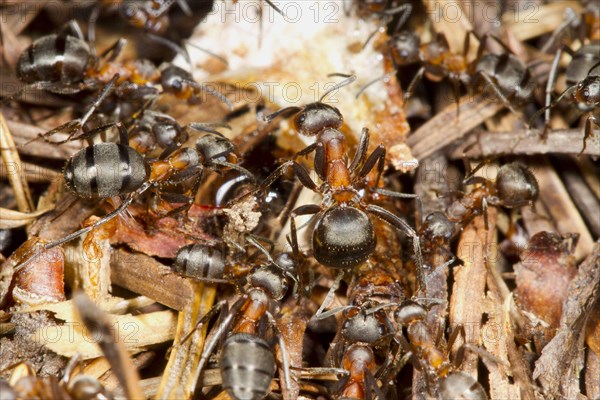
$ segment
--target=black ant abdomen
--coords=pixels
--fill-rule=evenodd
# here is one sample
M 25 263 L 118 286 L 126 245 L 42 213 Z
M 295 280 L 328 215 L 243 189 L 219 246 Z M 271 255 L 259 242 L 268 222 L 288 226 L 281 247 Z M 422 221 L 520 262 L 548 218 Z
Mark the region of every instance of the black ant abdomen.
M 325 212 L 315 227 L 313 235 L 313 257 L 322 264 L 334 268 L 352 268 L 364 262 L 375 249 L 376 241 L 373 225 L 366 213 L 354 207 L 336 207 Z
M 532 204 L 537 198 L 539 193 L 538 183 L 533 174 L 528 170 L 526 166 L 518 162 L 514 162 L 509 164 L 504 165 L 499 169 L 496 180 L 496 184 L 498 195 L 501 205 L 507 208 L 514 208 L 523 206 L 528 204 Z
M 85 73 L 91 58 L 90 48 L 84 40 L 70 35 L 51 34 L 41 37 L 32 43 L 19 57 L 17 65 L 17 76 L 20 81 L 26 84 L 42 82 L 70 84 L 80 82 Z M 52 91 L 60 91 L 59 87 L 50 89 Z
M 131 147 L 114 143 L 100 143 L 82 149 L 66 162 L 64 170 L 65 183 L 77 196 L 85 198 L 107 198 L 134 192 L 149 180 L 150 167 L 144 158 Z
M 225 261 L 223 253 L 214 247 L 200 244 L 191 244 L 181 248 L 176 255 L 173 269 L 177 272 L 192 279 L 201 280 L 205 278 L 212 279 L 222 279 L 224 274 L 225 265 Z
M 232 398 L 242 400 L 262 399 L 267 395 L 270 384 L 276 372 L 276 364 L 274 355 L 268 343 L 260 337 L 252 334 L 242 333 L 236 333 L 226 338 L 221 354 L 220 367 L 223 387 Z

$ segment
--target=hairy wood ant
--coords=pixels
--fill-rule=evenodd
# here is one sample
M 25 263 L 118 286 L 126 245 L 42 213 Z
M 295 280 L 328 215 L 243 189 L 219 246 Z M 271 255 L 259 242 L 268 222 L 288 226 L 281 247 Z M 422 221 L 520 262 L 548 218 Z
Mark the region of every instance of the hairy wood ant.
M 219 302 L 197 323 L 197 327 L 207 323 L 219 312 L 227 315 L 215 329 L 212 336 L 206 344 L 195 374 L 195 382 L 200 377 L 210 356 L 223 336 L 227 335 L 222 348 L 219 362 L 223 387 L 231 397 L 237 400 L 250 399 L 261 399 L 267 396 L 270 384 L 275 375 L 276 369 L 275 356 L 271 347 L 264 337 L 264 323 L 267 322 L 274 330 L 278 331 L 274 316 L 278 311 L 279 303 L 287 293 L 288 283 L 281 268 L 282 264 L 292 271 L 295 267 L 293 257 L 286 253 L 280 253 L 271 264 L 255 267 L 247 277 L 248 287 L 245 294 L 239 297 L 229 311 L 226 301 Z M 282 355 L 284 384 L 290 388 L 290 368 L 285 344 L 280 334 L 277 334 L 279 347 Z
M 512 112 L 517 114 L 514 104 L 518 106 L 524 104 L 531 96 L 536 86 L 528 67 L 515 57 L 501 40 L 493 36 L 484 35 L 479 44 L 476 58 L 472 62 L 468 60 L 472 32 L 467 32 L 461 54 L 451 50 L 447 39 L 443 33 L 436 33 L 434 41 L 421 45 L 419 36 L 415 32 L 401 31 L 390 39 L 390 56 L 395 67 L 392 73 L 396 74 L 399 67 L 420 62 L 421 66 L 404 94 L 405 101 L 411 97 L 417 84 L 423 76 L 432 81 L 437 82 L 447 79 L 453 84 L 454 97 L 458 106 L 460 85 L 471 86 L 484 84 L 483 89 L 489 86 L 497 98 Z M 489 37 L 498 42 L 506 51 L 502 54 L 484 54 L 486 42 Z M 357 97 L 374 83 L 391 75 L 389 73 L 372 81 L 366 85 L 358 92 Z
M 145 62 L 138 61 L 124 64 L 115 61 L 126 42 L 121 38 L 98 57 L 94 56 L 89 44 L 84 40 L 79 26 L 72 20 L 57 34 L 46 35 L 36 40 L 20 56 L 17 66 L 17 76 L 26 86 L 8 100 L 17 97 L 26 90 L 31 88 L 47 90 L 54 93 L 67 94 L 77 93 L 89 89 L 96 90 L 100 87 L 104 86 L 91 106 L 81 118 L 72 120 L 40 136 L 46 138 L 58 132 L 64 132 L 68 134 L 66 141 L 71 140 L 82 128 L 94 112 L 113 91 L 131 100 L 131 96 L 154 97 L 159 93 L 154 85 L 160 81 L 164 93 L 172 93 L 175 97 L 197 103 L 201 92 L 215 96 L 230 108 L 232 107 L 228 99 L 216 90 L 206 85 L 194 81 L 190 73 L 176 66 L 168 65 L 159 70 Z
M 600 127 L 600 40 L 582 46 L 576 51 L 565 45 L 558 50 L 553 62 L 546 89 L 546 105 L 534 114 L 529 121 L 529 126 L 544 112 L 544 136 L 550 122 L 550 110 L 565 98 L 570 99 L 582 113 L 588 113 L 585 121 L 583 145 L 580 155 L 585 151 L 587 139 L 592 135 L 592 123 Z M 567 52 L 572 58 L 565 72 L 567 88 L 559 95 L 557 99 L 551 102 L 551 96 L 558 69 L 558 65 L 563 52 Z
M 412 353 L 412 359 L 416 369 L 422 370 L 425 374 L 427 383 L 438 381 L 437 389 L 441 395 L 448 396 L 442 398 L 458 398 L 466 395 L 473 399 L 486 400 L 487 396 L 484 389 L 474 378 L 454 369 L 461 364 L 465 346 L 461 347 L 453 363 L 450 359 L 449 352 L 459 333 L 464 333 L 464 329 L 458 327 L 451 332 L 447 345 L 443 349 L 432 333 L 426 322 L 427 309 L 415 301 L 406 301 L 397 305 L 390 304 L 374 308 L 371 312 L 384 307 L 395 307 L 393 320 L 396 325 L 396 331 L 395 338 L 406 351 Z M 403 327 L 406 331 L 406 339 L 401 331 Z
M 463 182 L 465 185 L 482 184 L 450 204 L 444 213 L 438 212 L 430 213 L 425 219 L 419 230 L 419 232 L 424 239 L 424 248 L 429 249 L 428 243 L 441 245 L 446 244 L 468 224 L 475 216 L 483 214 L 487 227 L 487 209 L 488 205 L 513 209 L 533 204 L 537 199 L 539 192 L 538 183 L 534 176 L 525 165 L 519 162 L 513 162 L 500 167 L 495 181 L 472 175 L 485 164 L 483 163 L 476 167 Z
M 291 166 L 302 185 L 325 196 L 322 205 L 302 205 L 291 212 L 291 223 L 295 232 L 295 216 L 317 214 L 317 221 L 312 234 L 312 253 L 316 260 L 326 266 L 334 268 L 350 269 L 364 262 L 374 252 L 376 241 L 373 224 L 369 217 L 371 213 L 412 238 L 418 268 L 422 267 L 419 239 L 416 233 L 404 220 L 382 207 L 372 204 L 367 204 L 361 190 L 367 175 L 377 166 L 377 177 L 373 186 L 368 190 L 377 191 L 377 185 L 384 168 L 386 149 L 381 143 L 368 157 L 369 133 L 367 129 L 363 129 L 354 158 L 349 162 L 346 137 L 339 129 L 343 123 L 342 113 L 336 108 L 322 102 L 331 91 L 355 81 L 355 76 L 350 76 L 323 95 L 318 102 L 308 104 L 302 107 L 291 107 L 283 109 L 265 118 L 269 122 L 282 115 L 294 115 L 293 126 L 302 135 L 316 137 L 316 142 L 296 154 L 301 157 L 315 151 L 314 170 L 323 183 L 319 187 L 310 177 L 308 171 L 294 160 L 284 163 L 261 184 L 261 189 L 268 187 Z
M 63 174 L 66 185 L 77 197 L 92 199 L 105 199 L 118 196 L 125 197 L 120 206 L 94 223 L 55 241 L 45 244 L 41 251 L 55 247 L 78 237 L 105 223 L 121 213 L 139 196 L 151 187 L 158 186 L 185 178 L 197 176 L 194 191 L 198 189 L 202 173 L 205 169 L 214 170 L 221 168 L 233 168 L 253 178 L 251 173 L 239 166 L 230 163 L 222 159 L 228 153 L 222 154 L 222 143 L 223 137 L 212 135 L 208 139 L 200 138 L 195 149 L 186 147 L 180 148 L 160 159 L 153 161 L 148 161 L 134 149 L 126 144 L 128 140 L 127 131 L 120 122 L 113 125 L 119 129 L 120 143 L 98 143 L 80 150 L 66 162 Z M 90 137 L 112 126 L 108 125 L 85 133 L 82 138 Z M 183 201 L 189 203 L 184 208 L 189 207 L 194 199 L 184 196 Z

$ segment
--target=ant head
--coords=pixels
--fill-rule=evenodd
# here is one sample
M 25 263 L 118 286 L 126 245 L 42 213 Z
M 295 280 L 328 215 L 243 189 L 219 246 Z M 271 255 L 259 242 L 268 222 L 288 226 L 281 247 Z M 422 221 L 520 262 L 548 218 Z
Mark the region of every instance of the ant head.
M 179 139 L 183 139 L 180 136 L 181 130 L 178 124 L 173 122 L 160 122 L 152 126 L 152 131 L 155 136 L 157 142 L 161 147 L 165 148 L 169 146 Z
M 332 268 L 352 268 L 366 261 L 376 247 L 376 240 L 373 225 L 366 213 L 354 207 L 333 207 L 324 213 L 317 223 L 313 233 L 313 252 L 315 259 L 322 264 Z
M 413 322 L 417 321 L 421 321 L 425 319 L 427 315 L 427 311 L 426 308 L 415 302 L 411 301 L 405 301 L 394 313 L 394 318 L 397 323 L 401 325 L 407 325 Z
M 449 220 L 443 212 L 433 212 L 428 214 L 424 222 L 424 230 L 425 236 L 431 239 L 435 239 L 439 238 L 444 240 L 448 240 L 452 238 L 455 232 L 455 228 L 453 223 Z
M 460 398 L 476 400 L 487 400 L 488 398 L 483 388 L 472 376 L 460 371 L 455 371 L 450 374 L 441 381 L 439 390 L 441 398 Z
M 173 267 L 176 272 L 191 278 L 204 278 L 219 279 L 223 278 L 225 265 L 225 259 L 223 253 L 218 249 L 214 247 L 201 244 L 191 244 L 181 248 L 177 253 Z
M 214 160 L 226 156 L 234 151 L 235 147 L 227 138 L 209 134 L 199 138 L 196 142 L 196 149 L 203 160 L 206 161 Z
M 89 375 L 80 374 L 72 378 L 68 383 L 69 393 L 77 398 L 82 398 L 90 395 L 93 397 L 101 398 L 106 396 L 110 396 L 108 391 L 106 389 L 98 380 L 93 377 Z
M 287 292 L 288 286 L 287 281 L 283 275 L 282 277 L 281 271 L 272 265 L 264 266 L 258 268 L 252 272 L 249 278 L 249 282 L 253 287 L 261 289 L 267 293 L 269 297 L 277 301 L 282 299 Z
M 369 344 L 377 343 L 385 334 L 385 327 L 377 317 L 375 313 L 367 313 L 359 311 L 356 308 L 352 308 L 353 313 L 348 316 L 343 323 L 342 334 L 345 340 L 352 343 L 361 342 Z
M 509 164 L 504 165 L 499 169 L 496 181 L 498 196 L 501 205 L 508 208 L 514 208 L 533 203 L 537 199 L 539 192 L 537 180 L 532 173 L 528 170 L 526 166 L 518 162 L 514 162 Z
M 188 72 L 181 68 L 174 65 L 169 65 L 161 71 L 161 84 L 165 92 L 174 93 L 178 93 L 185 89 L 185 88 L 189 86 L 188 82 L 193 80 L 192 76 Z
M 600 106 L 600 76 L 596 75 L 589 75 L 580 82 L 578 84 L 574 95 L 579 107 L 582 111 L 590 111 L 599 106 Z
M 393 37 L 393 48 L 398 57 L 397 61 L 400 65 L 404 65 L 416 62 L 419 60 L 420 48 L 420 37 L 414 32 L 403 30 Z
M 314 136 L 320 133 L 327 128 L 338 129 L 343 125 L 343 118 L 341 112 L 336 108 L 321 102 L 316 102 L 307 105 L 294 117 L 294 128 L 301 134 L 307 136 Z

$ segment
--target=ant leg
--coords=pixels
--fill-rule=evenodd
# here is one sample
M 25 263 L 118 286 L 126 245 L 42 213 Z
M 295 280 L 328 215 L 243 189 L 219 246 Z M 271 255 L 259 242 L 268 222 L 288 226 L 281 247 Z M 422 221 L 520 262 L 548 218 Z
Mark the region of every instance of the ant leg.
M 328 315 L 326 316 L 334 315 L 330 313 L 334 310 L 327 312 L 322 311 L 332 302 L 332 298 L 340 283 L 344 275 L 344 271 L 340 271 L 340 272 L 335 279 L 331 287 L 321 305 L 314 316 L 319 319 L 327 318 L 322 315 Z M 339 310 L 335 311 L 338 312 Z
M 272 314 L 268 310 L 265 313 L 274 329 L 278 331 L 278 342 L 281 353 L 282 362 L 285 387 L 288 391 L 291 386 L 290 375 L 290 368 L 288 355 L 287 348 L 280 329 L 278 327 Z
M 251 182 L 255 183 L 256 181 L 256 177 L 251 172 L 237 164 L 230 163 L 226 161 L 220 160 L 211 160 L 210 163 L 230 168 L 231 169 L 235 170 L 245 176 L 249 178 Z
M 209 341 L 205 343 L 204 350 L 197 366 L 194 372 L 193 378 L 191 382 L 195 382 L 197 383 L 203 370 L 205 365 L 208 361 L 210 355 L 223 335 L 228 333 L 229 326 L 232 322 L 235 315 L 242 306 L 244 302 L 245 298 L 241 297 L 232 307 L 228 314 L 219 325 Z M 193 393 L 186 394 L 186 398 L 192 398 Z
M 227 138 L 223 134 L 216 130 L 211 128 L 218 127 L 225 128 L 231 130 L 231 126 L 224 123 L 204 123 L 192 122 L 183 128 L 187 127 L 197 131 L 207 132 L 223 138 Z
M 550 123 L 551 113 L 551 106 L 550 108 L 552 91 L 556 77 L 558 69 L 559 62 L 563 52 L 563 46 L 557 50 L 557 51 L 552 64 L 549 75 L 545 91 L 545 103 L 544 122 L 544 126 L 541 137 L 545 140 L 547 137 L 547 130 Z
M 377 176 L 374 187 L 377 187 L 383 171 L 385 164 L 386 149 L 384 145 L 380 144 L 369 156 L 362 167 L 358 175 L 358 178 L 361 179 L 365 178 L 371 171 L 377 162 Z
M 326 156 L 324 147 L 323 143 L 319 142 L 320 143 L 315 143 L 315 152 L 313 164 L 314 170 L 317 175 L 322 181 L 326 181 Z
M 295 221 L 295 217 L 299 215 L 308 215 L 320 213 L 320 206 L 312 204 L 314 205 L 306 205 L 298 207 L 290 213 L 290 233 L 286 238 L 292 249 L 292 257 L 298 269 L 297 274 L 299 277 L 297 284 L 302 288 L 304 294 L 308 297 L 314 280 L 314 272 L 310 267 L 308 270 L 308 282 L 305 282 L 305 273 L 304 264 L 302 259 L 298 242 L 297 230 Z
M 114 88 L 116 82 L 119 78 L 119 74 L 115 74 L 102 90 L 100 94 L 86 113 L 81 119 L 76 119 L 52 131 L 57 132 L 64 127 L 69 134 L 69 140 L 80 128 L 81 130 L 89 118 L 95 111 L 108 95 Z
M 58 33 L 58 37 L 63 38 L 63 39 L 67 36 L 69 35 L 69 30 L 72 35 L 73 36 L 83 41 L 85 40 L 85 39 L 81 30 L 78 23 L 74 20 L 70 20 L 62 26 Z
M 420 198 L 417 194 L 403 193 L 382 188 L 374 187 L 369 190 L 372 192 L 383 196 L 395 198 L 404 198 L 415 199 L 417 216 L 416 217 L 416 230 L 418 231 L 423 222 L 423 211 L 422 202 Z
M 210 321 L 217 313 L 222 311 L 224 309 L 227 313 L 227 300 L 222 300 L 217 303 L 211 307 L 211 309 L 199 320 L 196 323 L 192 330 L 182 337 L 180 343 L 183 343 L 187 341 L 195 331 L 196 331 L 202 326 Z
M 521 117 L 520 115 L 512 105 L 506 96 L 502 93 L 500 88 L 498 86 L 487 73 L 483 71 L 479 71 L 479 75 L 483 77 L 486 82 L 492 89 L 494 93 L 501 101 L 511 112 L 519 117 Z
M 456 115 L 457 121 L 460 117 L 460 86 L 459 81 L 455 80 L 452 80 L 452 83 L 453 95 L 455 99 L 456 107 Z
M 489 224 L 488 207 L 488 203 L 486 198 L 483 198 L 482 203 L 482 211 L 484 219 L 484 225 L 486 232 L 489 231 Z M 487 255 L 486 257 L 484 252 L 484 256 L 487 258 Z
M 461 365 L 464 358 L 464 351 L 466 343 L 466 333 L 463 325 L 459 324 L 452 329 L 449 336 L 447 348 L 450 350 L 453 346 L 457 339 L 459 334 L 463 337 L 463 343 L 457 351 L 455 359 L 453 364 L 457 369 Z
M 99 57 L 100 58 L 108 57 L 106 61 L 111 62 L 115 60 L 119 55 L 122 51 L 127 42 L 127 40 L 122 38 L 120 38 L 113 44 L 108 48 L 101 53 Z
M 577 157 L 579 157 L 585 152 L 587 144 L 587 140 L 591 137 L 592 133 L 592 123 L 597 124 L 595 125 L 600 126 L 600 117 L 594 116 L 596 115 L 590 115 L 586 120 L 584 128 L 584 131 L 583 146 L 581 150 L 578 154 Z
M 514 56 L 514 52 L 502 41 L 502 39 L 497 36 L 493 34 L 488 34 L 487 36 L 495 41 L 504 49 L 506 53 L 513 54 Z
M 195 196 L 199 189 L 202 181 L 204 169 L 200 169 L 190 193 L 190 196 L 183 195 L 179 199 L 186 203 L 184 206 L 178 207 L 170 211 L 165 216 L 170 217 L 178 213 L 183 212 L 188 212 L 192 206 L 194 202 Z M 191 169 L 192 171 L 195 169 Z
M 371 393 L 375 395 L 374 399 L 384 399 L 389 398 L 384 395 L 382 390 L 379 386 L 372 372 L 365 368 L 364 375 L 364 379 L 365 391 L 370 400 Z
M 316 150 L 317 144 L 317 142 L 313 143 L 301 150 L 296 153 L 293 157 L 293 159 L 295 159 L 299 157 L 305 156 Z
M 364 208 L 369 212 L 396 228 L 405 234 L 411 237 L 413 244 L 413 250 L 416 261 L 417 279 L 420 288 L 426 291 L 426 283 L 424 274 L 423 263 L 420 245 L 420 239 L 416 232 L 402 219 L 384 208 L 374 205 L 368 205 Z
M 472 64 L 476 65 L 479 62 L 483 55 L 486 49 L 486 45 L 488 36 L 488 34 L 484 34 L 481 39 L 478 48 L 476 57 Z
M 95 30 L 97 21 L 101 12 L 102 7 L 103 6 L 99 3 L 94 6 L 88 20 L 88 41 L 92 57 L 96 57 L 95 38 Z
M 368 128 L 364 127 L 362 130 L 358 145 L 355 153 L 351 163 L 349 167 L 350 172 L 352 173 L 362 166 L 365 160 L 367 154 L 370 136 L 369 133 Z
M 425 67 L 421 67 L 414 77 L 411 81 L 403 97 L 405 107 L 410 97 L 412 97 L 413 92 L 415 87 L 419 83 L 422 78 L 425 71 Z
M 40 252 L 37 252 L 15 267 L 15 272 L 21 269 L 32 261 L 34 257 L 42 252 L 63 244 L 68 242 L 82 235 L 87 233 L 109 221 L 124 211 L 131 204 L 135 197 L 141 194 L 150 187 L 152 183 L 147 182 L 139 188 L 136 192 L 123 201 L 119 207 L 91 225 L 78 230 L 58 240 L 46 244 L 41 247 Z

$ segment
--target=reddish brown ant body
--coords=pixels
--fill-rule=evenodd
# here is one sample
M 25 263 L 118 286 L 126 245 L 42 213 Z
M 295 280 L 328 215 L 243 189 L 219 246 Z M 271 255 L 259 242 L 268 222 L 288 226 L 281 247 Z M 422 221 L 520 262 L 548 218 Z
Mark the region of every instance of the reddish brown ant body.
M 416 233 L 405 221 L 384 208 L 366 202 L 361 192 L 365 188 L 367 175 L 377 166 L 377 177 L 373 185 L 365 189 L 377 192 L 377 185 L 384 168 L 386 151 L 383 145 L 378 145 L 368 157 L 369 133 L 367 129 L 363 129 L 354 158 L 349 162 L 346 136 L 339 130 L 344 122 L 341 112 L 336 108 L 321 101 L 333 90 L 354 81 L 355 77 L 350 76 L 325 94 L 319 101 L 302 107 L 291 107 L 283 109 L 267 117 L 269 122 L 282 115 L 295 114 L 293 121 L 294 128 L 302 135 L 316 137 L 316 142 L 297 153 L 298 157 L 315 151 L 314 170 L 323 183 L 319 187 L 310 177 L 308 171 L 294 160 L 284 163 L 262 183 L 261 190 L 269 186 L 291 166 L 303 186 L 323 195 L 325 199 L 321 205 L 303 205 L 291 212 L 291 222 L 295 231 L 294 217 L 301 215 L 317 214 L 317 221 L 312 234 L 312 251 L 314 258 L 322 264 L 332 268 L 351 269 L 365 261 L 375 251 L 376 241 L 373 224 L 368 214 L 373 214 L 411 237 L 418 268 L 422 268 L 419 239 Z
M 524 164 L 517 162 L 502 165 L 498 171 L 496 180 L 492 181 L 481 177 L 473 177 L 473 173 L 484 165 L 480 164 L 465 180 L 464 185 L 481 184 L 470 192 L 465 194 L 450 204 L 444 213 L 440 212 L 429 213 L 419 231 L 424 241 L 424 248 L 428 251 L 431 247 L 425 243 L 447 245 L 452 238 L 477 215 L 484 215 L 487 227 L 487 211 L 488 205 L 512 209 L 534 204 L 539 194 L 538 183 L 534 176 Z
M 204 92 L 217 97 L 231 108 L 231 103 L 220 93 L 214 89 L 194 81 L 190 73 L 178 67 L 171 65 L 158 69 L 148 61 L 141 60 L 125 63 L 115 61 L 125 44 L 125 40 L 119 39 L 98 57 L 94 56 L 92 49 L 84 39 L 78 25 L 73 20 L 57 34 L 46 35 L 36 40 L 22 54 L 17 63 L 17 76 L 26 86 L 8 99 L 15 98 L 28 89 L 42 89 L 53 93 L 72 94 L 88 90 L 97 90 L 102 87 L 97 97 L 82 118 L 73 120 L 41 135 L 44 139 L 58 132 L 64 132 L 68 134 L 66 141 L 71 140 L 82 128 L 95 111 L 113 91 L 129 101 L 135 98 L 142 100 L 159 94 L 156 84 L 160 82 L 164 93 L 171 93 L 176 97 L 194 103 L 198 103 L 200 93 Z

